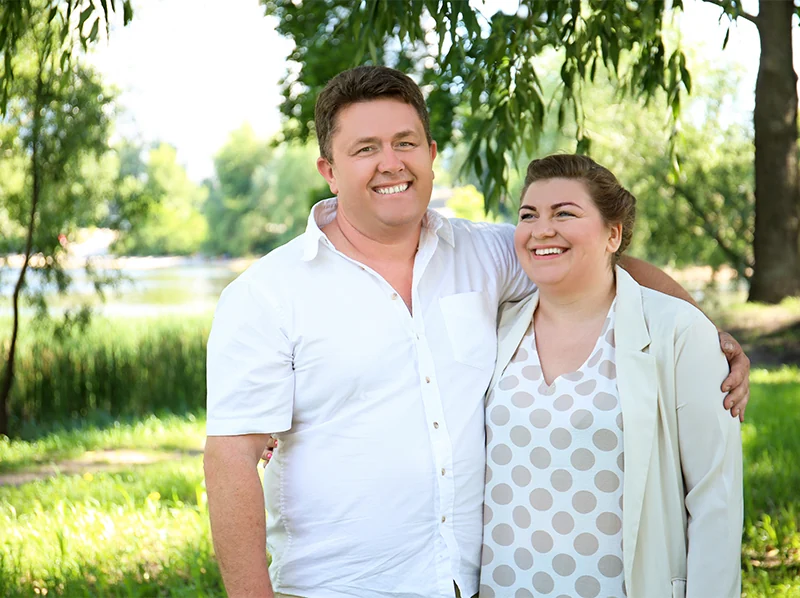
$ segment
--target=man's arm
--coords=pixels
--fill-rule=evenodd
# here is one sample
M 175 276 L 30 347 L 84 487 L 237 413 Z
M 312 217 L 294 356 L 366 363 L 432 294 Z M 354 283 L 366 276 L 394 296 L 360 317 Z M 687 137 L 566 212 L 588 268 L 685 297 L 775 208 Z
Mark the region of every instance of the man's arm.
M 232 597 L 263 598 L 273 598 L 274 594 L 269 576 L 266 555 L 266 524 L 264 498 L 256 466 L 267 442 L 267 434 L 249 434 L 240 436 L 209 436 L 206 441 L 204 464 L 210 520 L 214 547 L 228 595 Z
M 750 361 L 737 341 L 728 333 L 718 330 L 721 347 L 729 363 L 730 372 L 721 387 L 724 392 L 729 392 L 724 402 L 725 408 L 730 410 L 733 417 L 739 416 L 740 421 L 744 421 L 744 414 L 749 397 L 749 383 Z M 689 302 L 700 309 L 689 293 L 673 279 L 657 267 L 638 259 L 627 256 L 623 256 L 620 261 L 620 265 L 641 285 Z
M 280 432 L 290 429 L 293 415 L 294 374 L 291 343 L 288 338 L 281 312 L 272 297 L 265 293 L 258 280 L 272 280 L 272 272 L 251 272 L 234 281 L 223 293 L 216 311 L 208 344 L 207 367 L 207 437 L 204 461 L 212 536 L 224 583 L 231 598 L 274 598 L 267 567 L 265 502 L 257 469 L 259 458 L 267 443 L 267 432 Z

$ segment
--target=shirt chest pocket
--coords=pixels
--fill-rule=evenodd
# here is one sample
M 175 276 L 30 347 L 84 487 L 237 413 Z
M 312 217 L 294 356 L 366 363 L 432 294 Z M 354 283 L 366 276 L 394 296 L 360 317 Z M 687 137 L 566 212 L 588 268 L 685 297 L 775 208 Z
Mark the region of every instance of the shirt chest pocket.
M 440 298 L 440 307 L 455 360 L 466 365 L 484 370 L 493 370 L 496 356 L 496 323 L 497 307 L 492 305 L 485 293 L 479 291 L 451 295 Z

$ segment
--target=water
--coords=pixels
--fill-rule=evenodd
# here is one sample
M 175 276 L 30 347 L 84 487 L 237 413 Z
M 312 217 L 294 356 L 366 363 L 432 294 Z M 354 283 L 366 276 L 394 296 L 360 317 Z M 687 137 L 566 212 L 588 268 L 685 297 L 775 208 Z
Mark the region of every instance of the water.
M 105 303 L 100 301 L 83 267 L 68 268 L 67 272 L 74 280 L 67 294 L 60 296 L 52 292 L 48 293 L 48 305 L 55 312 L 87 304 L 93 306 L 94 310 L 108 316 L 146 316 L 212 313 L 221 292 L 252 260 L 233 259 L 235 260 L 167 257 L 163 258 L 125 258 L 121 260 L 120 279 L 114 289 L 107 290 Z M 725 277 L 709 285 L 707 275 L 697 275 L 696 268 L 670 272 L 692 295 L 707 313 L 714 313 L 730 304 L 745 301 L 747 289 L 745 282 Z M 0 316 L 11 314 L 10 298 L 19 270 L 11 267 L 4 267 L 0 272 Z M 29 287 L 37 288 L 42 286 L 34 271 L 30 271 L 27 277 Z
M 87 277 L 83 267 L 66 268 L 73 281 L 66 295 L 59 295 L 52 291 L 46 292 L 49 307 L 55 312 L 84 305 L 91 305 L 96 312 L 109 316 L 154 316 L 158 315 L 212 313 L 221 292 L 249 263 L 241 260 L 208 260 L 200 258 L 129 258 L 121 261 L 123 265 L 118 271 L 119 279 L 115 286 L 106 290 L 106 301 L 102 302 L 94 291 L 93 282 Z M 0 273 L 0 315 L 11 314 L 10 297 L 19 272 L 18 268 L 6 267 Z M 42 289 L 41 278 L 29 270 L 26 279 L 31 289 Z

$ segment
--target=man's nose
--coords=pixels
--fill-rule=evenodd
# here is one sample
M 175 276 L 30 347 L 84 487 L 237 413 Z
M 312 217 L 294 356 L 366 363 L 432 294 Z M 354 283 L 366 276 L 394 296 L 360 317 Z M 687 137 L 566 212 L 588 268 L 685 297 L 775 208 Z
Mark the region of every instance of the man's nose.
M 379 166 L 379 171 L 387 173 L 395 173 L 404 170 L 404 163 L 398 153 L 392 148 L 388 148 L 382 151 Z

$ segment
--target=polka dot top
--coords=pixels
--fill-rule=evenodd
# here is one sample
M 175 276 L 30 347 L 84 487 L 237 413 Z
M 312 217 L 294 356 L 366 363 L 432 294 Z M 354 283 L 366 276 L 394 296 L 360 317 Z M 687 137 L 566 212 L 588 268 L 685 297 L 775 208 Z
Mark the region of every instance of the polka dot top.
M 625 597 L 622 552 L 623 425 L 616 382 L 614 327 L 614 308 L 612 304 L 601 334 L 587 361 L 576 371 L 557 377 L 549 387 L 543 378 L 532 324 L 487 400 L 487 460 L 480 598 L 581 597 Z

